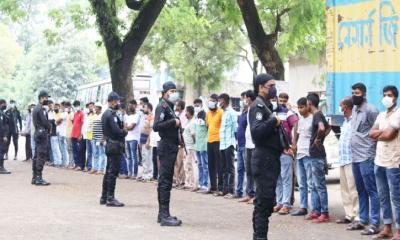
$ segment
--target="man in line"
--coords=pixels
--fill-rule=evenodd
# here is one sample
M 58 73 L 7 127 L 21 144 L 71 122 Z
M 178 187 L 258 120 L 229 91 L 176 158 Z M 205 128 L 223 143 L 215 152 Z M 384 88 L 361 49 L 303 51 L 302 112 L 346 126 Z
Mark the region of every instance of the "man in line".
M 297 176 L 299 185 L 300 199 L 300 209 L 296 210 L 291 213 L 292 216 L 306 216 L 308 213 L 308 193 L 311 188 L 311 197 L 312 201 L 318 199 L 315 189 L 312 182 L 312 167 L 311 163 L 310 152 L 309 153 L 311 139 L 312 127 L 313 115 L 308 107 L 307 103 L 307 99 L 304 97 L 298 100 L 297 103 L 298 110 L 300 114 L 300 117 L 297 129 L 294 135 L 294 141 L 292 146 L 293 150 L 296 154 L 297 162 L 296 166 L 297 172 Z M 315 204 L 312 204 L 312 208 Z
M 150 145 L 150 137 L 149 137 L 152 131 L 154 121 L 153 110 L 152 106 L 149 102 L 144 105 L 144 111 L 145 115 L 144 115 L 142 132 L 146 133 L 147 137 L 146 141 L 142 146 L 142 157 L 143 173 L 141 177 L 142 182 L 146 182 L 150 181 L 153 176 L 153 159 L 152 155 L 153 153 L 152 149 Z
M 184 140 L 187 151 L 186 160 L 184 164 L 185 172 L 185 189 L 190 190 L 194 192 L 198 190 L 198 180 L 197 176 L 198 176 L 197 172 L 195 168 L 196 164 L 196 160 L 195 139 L 195 127 L 194 110 L 194 106 L 186 106 L 186 117 L 188 121 L 184 130 L 183 135 Z
M 48 119 L 48 115 L 46 109 L 45 111 L 45 106 L 48 106 L 49 100 L 47 99 L 51 96 L 45 91 L 41 91 L 38 96 L 39 103 L 37 104 L 32 113 L 33 122 L 35 129 L 36 155 L 32 162 L 32 167 L 33 173 L 32 184 L 38 186 L 47 186 L 51 184 L 47 182 L 42 178 L 43 169 L 48 153 L 48 147 L 49 141 L 48 135 L 51 129 L 51 125 Z
M 375 163 L 375 173 L 376 183 L 380 200 L 380 204 L 383 217 L 384 227 L 376 237 L 380 239 L 387 239 L 393 237 L 392 228 L 393 220 L 392 201 L 397 213 L 400 209 L 400 186 L 398 185 L 400 182 L 400 153 L 397 149 L 399 148 L 400 139 L 399 135 L 393 139 L 389 138 L 385 138 L 383 134 L 386 128 L 388 128 L 395 119 L 397 110 L 398 90 L 396 86 L 386 86 L 383 90 L 383 96 L 382 103 L 386 109 L 386 111 L 380 113 L 377 118 L 369 134 L 371 138 L 378 141 L 377 145 Z M 400 222 L 399 215 L 398 213 L 396 219 L 397 225 L 397 229 L 400 229 Z
M 25 161 L 28 161 L 32 159 L 33 157 L 32 144 L 31 140 L 32 136 L 31 134 L 32 130 L 32 114 L 31 116 L 32 108 L 35 106 L 31 104 L 28 107 L 28 111 L 26 116 L 24 129 L 23 133 L 23 137 L 24 135 L 26 140 L 25 143 L 25 151 L 26 157 Z
M 59 112 L 59 104 L 55 104 L 52 102 L 50 102 L 49 105 L 48 118 L 51 125 L 50 135 L 50 139 L 51 151 L 53 161 L 52 162 L 54 167 L 61 167 L 62 163 L 62 159 L 61 152 L 59 146 L 59 140 L 57 134 L 57 127 L 56 122 L 57 116 L 56 116 Z
M 128 153 L 128 177 L 132 179 L 136 179 L 138 174 L 138 169 L 139 163 L 137 155 L 138 144 L 140 137 L 140 127 L 141 115 L 136 112 L 137 103 L 136 100 L 131 100 L 129 104 L 129 114 L 125 118 L 125 128 L 129 131 L 125 139 L 126 141 Z
M 175 84 L 169 81 L 163 84 L 163 88 L 162 97 L 156 109 L 154 124 L 153 128 L 155 132 L 159 132 L 161 139 L 158 146 L 158 152 L 160 164 L 159 172 L 158 193 L 159 212 L 158 217 L 158 222 L 163 226 L 181 226 L 182 221 L 170 215 L 169 207 L 170 205 L 170 198 L 174 172 L 174 167 L 178 151 L 178 145 L 183 143 L 180 134 L 181 123 L 179 119 L 175 114 L 173 108 L 179 97 Z
M 84 171 L 87 171 L 92 174 L 96 171 L 92 170 L 93 167 L 92 164 L 93 159 L 93 150 L 92 146 L 93 134 L 92 129 L 93 131 L 94 110 L 94 104 L 95 103 L 91 102 L 87 104 L 87 112 L 84 118 L 84 123 L 82 128 L 83 144 L 85 144 L 86 148 L 86 162 L 85 167 L 86 165 L 86 170 Z
M 102 120 L 102 104 L 98 102 L 95 105 L 95 116 L 93 122 L 93 163 L 92 165 L 95 170 L 97 170 L 96 174 L 103 174 L 105 169 L 106 162 L 105 161 L 105 142 L 103 134 L 102 125 L 101 118 Z
M 339 150 L 340 172 L 340 181 L 342 201 L 345 212 L 345 217 L 336 221 L 336 223 L 341 224 L 349 224 L 355 221 L 359 221 L 358 214 L 358 196 L 355 183 L 354 177 L 352 171 L 352 167 L 351 148 L 350 143 L 352 132 L 351 127 L 352 113 L 353 105 L 351 97 L 345 97 L 340 103 L 340 109 L 344 116 L 344 120 L 343 124 L 341 128 L 341 133 L 339 141 Z
M 198 192 L 201 193 L 208 193 L 208 166 L 207 143 L 207 128 L 205 120 L 206 118 L 206 113 L 203 108 L 203 103 L 201 99 L 197 99 L 194 101 L 195 119 L 195 130 L 196 128 L 195 137 L 195 145 L 197 157 L 199 178 L 198 180 L 200 188 Z
M 352 133 L 351 142 L 353 175 L 354 176 L 359 199 L 359 208 L 360 222 L 355 221 L 352 225 L 348 227 L 348 230 L 364 230 L 360 233 L 363 235 L 373 235 L 379 233 L 380 217 L 380 202 L 377 190 L 376 181 L 374 171 L 374 161 L 376 154 L 376 141 L 375 141 L 369 137 L 369 132 L 373 126 L 379 113 L 377 109 L 372 104 L 367 103 L 366 96 L 367 91 L 366 86 L 362 83 L 357 83 L 352 86 L 352 99 L 353 103 L 356 107 L 353 109 L 352 120 Z
M 246 92 L 241 93 L 241 99 L 240 104 L 242 109 L 242 113 L 240 115 L 238 119 L 237 140 L 237 173 L 238 177 L 236 191 L 236 197 L 238 198 L 242 198 L 243 196 L 243 191 L 244 177 L 246 172 L 245 163 L 245 159 L 246 157 L 245 152 L 246 136 L 245 136 L 247 124 L 247 114 L 248 106 L 245 104 Z
M 279 158 L 283 151 L 284 146 L 280 139 L 279 129 L 281 123 L 280 119 L 274 116 L 272 112 L 273 108 L 270 100 L 276 98 L 277 90 L 276 91 L 275 81 L 271 75 L 267 74 L 259 74 L 255 80 L 255 92 L 258 96 L 251 106 L 249 114 L 249 121 L 252 137 L 255 145 L 255 149 L 252 158 L 252 169 L 256 187 L 256 193 L 254 202 L 253 221 L 253 240 L 267 240 L 269 224 L 269 218 L 272 214 L 276 195 L 275 192 L 277 180 L 280 172 L 280 163 Z
M 74 170 L 80 171 L 84 170 L 85 159 L 82 159 L 81 154 L 81 150 L 83 143 L 82 133 L 82 129 L 84 118 L 84 114 L 80 107 L 80 101 L 76 100 L 73 104 L 74 108 L 73 123 L 71 135 L 71 139 L 72 145 L 73 155 L 75 166 Z
M 223 177 L 221 165 L 220 161 L 220 133 L 221 123 L 223 112 L 223 110 L 217 107 L 218 99 L 218 94 L 212 94 L 208 102 L 208 106 L 209 110 L 206 115 L 206 122 L 208 130 L 207 150 L 208 156 L 208 166 L 210 182 L 210 191 L 206 193 L 211 193 L 214 195 L 218 195 L 218 192 L 223 192 Z
M 8 117 L 6 116 L 4 112 L 7 108 L 7 104 L 5 100 L 4 99 L 0 99 L 0 174 L 10 174 L 10 172 L 5 169 L 4 166 L 4 159 L 5 153 L 7 150 L 7 145 L 9 140 L 8 136 L 9 132 L 9 128 Z
M 174 176 L 176 187 L 179 189 L 183 189 L 185 185 L 185 173 L 184 164 L 186 156 L 185 149 L 181 147 L 180 147 L 178 152 L 177 159 L 177 160 L 175 164 Z M 183 131 L 188 123 L 188 119 L 186 118 L 185 109 L 185 102 L 181 100 L 180 100 L 176 102 L 175 107 L 175 113 L 180 120 L 181 122 L 181 127 Z
M 218 99 L 219 103 L 219 107 L 224 111 L 221 121 L 220 136 L 220 148 L 221 160 L 223 179 L 223 191 L 218 193 L 218 196 L 224 196 L 229 199 L 235 198 L 234 191 L 235 168 L 234 163 L 234 147 L 236 144 L 237 120 L 237 116 L 233 109 L 230 106 L 230 99 L 229 95 L 224 93 L 220 95 Z
M 69 163 L 69 157 L 67 141 L 67 122 L 68 114 L 66 110 L 66 107 L 65 102 L 62 102 L 60 106 L 60 112 L 56 113 L 56 119 L 57 131 L 59 146 L 61 154 L 61 165 L 66 168 L 68 167 Z
M 8 158 L 8 151 L 11 141 L 11 137 L 13 140 L 14 149 L 15 151 L 14 160 L 17 160 L 18 150 L 18 143 L 19 131 L 22 130 L 22 120 L 20 112 L 17 108 L 16 106 L 16 102 L 12 99 L 10 102 L 10 107 L 5 113 L 6 115 L 9 119 L 9 133 L 8 131 L 9 136 L 7 136 L 10 141 L 8 141 L 8 142 L 5 160 L 6 159 Z M 18 125 L 19 123 L 19 127 L 18 129 Z

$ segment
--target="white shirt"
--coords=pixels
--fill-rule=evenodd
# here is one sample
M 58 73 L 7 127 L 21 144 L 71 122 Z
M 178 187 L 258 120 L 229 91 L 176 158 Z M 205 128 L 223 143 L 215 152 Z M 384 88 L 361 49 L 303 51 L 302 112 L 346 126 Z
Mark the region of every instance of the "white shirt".
M 125 121 L 128 126 L 133 125 L 131 124 L 136 124 L 136 126 L 131 130 L 130 130 L 125 138 L 126 141 L 132 141 L 134 140 L 139 141 L 140 139 L 140 115 L 136 113 L 135 114 L 127 115 L 125 117 Z
M 158 132 L 151 131 L 150 136 L 150 146 L 153 147 L 157 147 L 157 144 L 161 139 Z
M 57 125 L 57 131 L 58 135 L 62 137 L 66 137 L 67 135 L 67 121 L 68 113 L 66 112 L 62 112 L 60 116 L 60 119 L 62 119 L 62 123 L 61 121 L 60 125 Z
M 250 149 L 254 149 L 255 147 L 254 143 L 253 142 L 250 129 L 249 118 L 249 111 L 248 109 L 247 116 L 247 124 L 245 132 L 245 137 L 246 141 L 245 144 L 245 148 Z
M 179 114 L 176 115 L 178 116 L 181 123 L 182 128 L 185 129 L 187 124 L 188 124 L 188 120 L 186 116 L 186 112 L 184 111 L 183 111 Z
M 309 154 L 310 143 L 312 132 L 312 125 L 313 115 L 311 114 L 306 118 L 300 116 L 297 133 L 299 134 L 299 138 L 297 144 L 297 159 L 300 159 L 310 155 Z

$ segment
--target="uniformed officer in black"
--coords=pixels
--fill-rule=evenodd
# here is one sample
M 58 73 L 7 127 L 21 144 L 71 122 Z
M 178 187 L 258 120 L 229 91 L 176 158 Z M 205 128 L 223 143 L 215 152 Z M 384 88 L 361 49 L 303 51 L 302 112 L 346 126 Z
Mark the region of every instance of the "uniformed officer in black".
M 172 186 L 174 171 L 174 167 L 177 156 L 179 144 L 183 144 L 180 135 L 181 124 L 178 117 L 175 114 L 173 109 L 176 102 L 179 98 L 179 94 L 176 90 L 176 85 L 170 81 L 163 84 L 163 88 L 162 97 L 156 109 L 153 130 L 159 133 L 161 139 L 158 145 L 157 151 L 160 163 L 159 170 L 158 195 L 159 210 L 158 221 L 162 226 L 180 226 L 183 222 L 170 215 L 169 209 L 170 203 L 170 197 Z
M 117 116 L 117 111 L 119 107 L 120 100 L 120 96 L 116 92 L 111 92 L 108 97 L 108 102 L 109 108 L 103 113 L 102 118 L 102 124 L 103 134 L 106 141 L 106 151 L 107 159 L 106 174 L 104 175 L 102 187 L 102 193 L 100 201 L 100 205 L 105 205 L 111 207 L 122 207 L 125 205 L 118 201 L 115 197 L 115 192 L 116 180 L 118 176 L 120 168 L 121 160 L 121 156 L 125 150 L 125 136 L 127 135 L 127 131 L 124 127 L 123 121 Z
M 7 103 L 4 99 L 0 99 L 0 174 L 10 174 L 10 172 L 5 169 L 4 166 L 4 157 L 6 153 L 9 140 L 11 140 L 8 138 L 9 132 L 9 126 L 8 119 L 4 112 L 5 111 L 7 107 Z
M 272 106 L 270 99 L 275 98 L 277 93 L 275 85 L 275 81 L 271 75 L 265 74 L 261 74 L 256 77 L 255 84 L 255 92 L 259 95 L 251 106 L 249 114 L 249 121 L 252 138 L 255 145 L 255 149 L 251 161 L 252 168 L 256 186 L 256 193 L 254 202 L 253 223 L 253 229 L 254 231 L 253 240 L 266 240 L 267 238 L 269 219 L 272 213 L 275 199 L 275 191 L 278 177 L 280 173 L 280 156 L 283 151 L 283 145 L 280 139 L 280 122 L 279 118 L 275 117 L 272 112 Z
M 15 152 L 14 159 L 15 160 L 17 160 L 18 148 L 18 139 L 20 130 L 22 130 L 22 120 L 20 112 L 17 108 L 16 106 L 16 102 L 13 100 L 10 101 L 10 108 L 6 111 L 5 115 L 6 114 L 9 120 L 9 132 L 8 139 L 10 139 L 8 143 L 6 154 L 8 151 L 11 141 L 11 137 L 12 138 Z
M 51 184 L 42 179 L 42 174 L 45 162 L 48 157 L 48 143 L 49 138 L 48 137 L 51 129 L 51 125 L 48 119 L 48 115 L 45 107 L 48 106 L 49 100 L 47 99 L 51 96 L 44 90 L 40 92 L 38 97 L 39 101 L 33 110 L 32 115 L 32 119 L 35 130 L 34 137 L 36 145 L 35 155 L 32 162 L 32 169 L 33 173 L 32 182 L 33 185 L 42 186 L 47 186 Z

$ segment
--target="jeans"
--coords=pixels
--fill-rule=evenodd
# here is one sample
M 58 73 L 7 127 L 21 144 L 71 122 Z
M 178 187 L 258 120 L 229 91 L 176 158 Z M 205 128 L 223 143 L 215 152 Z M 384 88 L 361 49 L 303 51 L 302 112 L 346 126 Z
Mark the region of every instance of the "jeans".
M 125 142 L 127 143 L 128 159 L 127 157 L 128 163 L 127 162 L 128 171 L 128 175 L 130 176 L 137 177 L 138 171 L 139 162 L 137 154 L 138 146 L 138 141 L 134 140 L 130 141 Z
M 400 180 L 400 168 L 393 168 L 387 170 L 387 176 L 389 181 L 389 185 L 391 196 L 392 202 L 395 209 L 396 221 L 396 226 L 397 230 L 400 230 Z
M 376 181 L 374 171 L 374 163 L 372 159 L 361 162 L 354 162 L 352 166 L 353 166 L 353 173 L 354 177 L 359 198 L 359 210 L 360 220 L 362 224 L 368 224 L 371 217 L 371 223 L 375 225 L 380 225 L 380 203 L 379 196 L 377 190 Z M 369 219 L 369 217 L 370 203 L 371 201 L 371 215 Z
M 196 152 L 197 156 L 199 173 L 199 184 L 201 188 L 207 188 L 208 186 L 208 156 L 207 151 L 198 151 Z
M 328 208 L 328 196 L 326 184 L 325 171 L 325 162 L 326 162 L 325 158 L 311 158 L 312 174 L 312 176 L 314 188 L 319 198 L 319 204 L 317 204 L 313 209 L 318 211 L 316 212 L 323 213 L 329 213 Z M 316 207 L 320 206 L 320 208 Z
M 237 158 L 237 172 L 238 176 L 236 194 L 238 197 L 242 197 L 243 195 L 243 188 L 245 172 L 245 161 L 246 155 L 245 157 L 246 150 L 244 146 L 242 147 L 238 147 Z
M 290 208 L 292 207 L 291 202 L 292 191 L 293 185 L 293 159 L 290 155 L 282 154 L 280 158 L 281 167 L 281 171 L 277 181 L 276 195 L 277 199 L 277 204 L 280 205 Z
M 72 146 L 73 155 L 75 166 L 75 167 L 79 167 L 83 169 L 83 168 L 80 157 L 80 141 L 76 138 L 71 138 Z
M 297 175 L 299 187 L 300 197 L 300 208 L 308 209 L 308 197 L 309 189 L 311 192 L 311 199 L 312 203 L 311 206 L 318 206 L 315 208 L 319 208 L 318 204 L 319 200 L 314 188 L 313 186 L 312 175 L 311 159 L 307 156 L 297 160 Z
M 62 166 L 67 167 L 68 167 L 69 163 L 69 158 L 67 142 L 66 137 L 60 136 L 58 136 L 59 146 L 61 154 L 62 164 Z
M 58 136 L 51 136 L 50 139 L 51 148 L 51 152 L 53 157 L 53 164 L 56 166 L 61 166 L 62 164 L 62 157 L 61 155 L 59 143 Z
M 87 156 L 86 166 L 89 171 L 91 170 L 93 166 L 92 167 L 93 155 L 92 140 L 86 139 L 85 142 L 86 146 Z
M 246 168 L 245 166 L 246 172 L 246 176 L 247 180 L 246 185 L 246 195 L 249 197 L 254 198 L 255 194 L 255 187 L 254 179 L 251 166 L 251 160 L 254 149 L 251 149 L 247 148 L 246 151 Z
M 106 163 L 105 152 L 105 145 L 100 143 L 102 142 L 101 141 L 97 139 L 95 139 L 91 142 L 93 142 L 93 165 L 92 163 L 93 168 L 97 170 L 97 171 L 104 172 Z
M 120 163 L 121 161 L 120 166 L 120 174 L 124 175 L 128 175 L 128 171 L 126 158 L 125 154 L 121 154 Z
M 31 136 L 31 143 L 32 155 L 32 159 L 36 157 L 36 142 L 34 136 L 34 134 L 29 135 Z
M 234 156 L 234 148 L 235 147 L 231 146 L 226 149 L 222 150 L 221 151 L 221 160 L 223 175 L 223 193 L 228 194 L 228 193 L 233 194 L 234 194 L 234 183 L 235 177 Z

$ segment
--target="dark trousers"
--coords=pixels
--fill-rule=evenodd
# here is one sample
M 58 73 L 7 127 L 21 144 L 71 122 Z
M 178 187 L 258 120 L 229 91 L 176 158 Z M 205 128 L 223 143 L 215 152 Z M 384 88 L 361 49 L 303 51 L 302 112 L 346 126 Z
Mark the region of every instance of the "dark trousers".
M 254 235 L 258 238 L 267 238 L 269 221 L 269 218 L 273 212 L 274 203 L 276 194 L 275 193 L 277 182 L 278 177 L 280 173 L 280 159 L 279 154 L 271 154 L 269 150 L 265 148 L 256 148 L 253 153 L 251 165 L 256 186 L 256 190 L 254 202 L 253 221 L 253 225 Z
M 211 188 L 209 189 L 212 191 L 223 191 L 223 179 L 221 171 L 222 167 L 220 161 L 220 153 L 219 146 L 220 142 L 218 141 L 219 142 L 207 143 L 208 164 L 209 175 Z M 218 183 L 217 181 L 218 178 Z
M 36 155 L 33 159 L 32 163 L 32 167 L 33 173 L 39 175 L 37 176 L 41 176 L 44 166 L 45 163 L 48 158 L 48 144 L 49 142 L 47 137 L 42 138 L 44 139 L 40 138 L 35 139 L 36 144 L 35 155 Z
M 124 175 L 128 175 L 128 168 L 126 158 L 124 154 L 121 154 L 120 161 L 120 173 Z
M 221 168 L 223 179 L 223 193 L 226 194 L 231 193 L 229 194 L 234 194 L 234 183 L 235 177 L 234 156 L 234 148 L 235 147 L 231 146 L 226 149 L 220 151 L 221 153 Z
M 246 172 L 246 176 L 247 180 L 246 187 L 246 195 L 252 198 L 255 196 L 254 181 L 253 173 L 252 171 L 251 164 L 251 160 L 253 153 L 254 149 L 252 149 L 246 148 L 246 158 L 245 162 L 246 168 L 245 166 Z
M 153 153 L 152 155 L 153 167 L 153 179 L 158 179 L 158 160 L 157 147 L 153 147 L 152 149 Z
M 7 136 L 8 140 L 9 140 L 7 144 L 6 155 L 8 155 L 9 148 L 11 143 L 11 137 L 13 142 L 15 152 L 15 156 L 17 156 L 18 150 L 18 138 L 19 136 L 17 132 L 13 133 L 11 133 Z
M 80 164 L 79 166 L 83 169 L 85 169 L 86 163 L 86 149 L 87 149 L 86 145 L 86 141 L 85 139 L 81 139 L 79 142 L 79 154 Z
M 25 135 L 25 140 L 26 138 L 25 145 L 25 150 L 26 156 L 26 160 L 31 159 L 32 159 L 33 155 L 32 157 L 31 139 L 31 135 L 29 134 L 30 135 Z
M 114 199 L 115 195 L 115 192 L 116 180 L 118 176 L 120 167 L 121 159 L 121 154 L 111 155 L 107 154 L 107 161 L 106 172 L 103 178 L 102 191 L 102 198 L 110 200 Z
M 177 156 L 178 150 L 178 143 L 172 143 L 167 140 L 161 140 L 158 145 L 157 151 L 158 153 L 160 164 L 159 172 L 158 191 L 158 201 L 160 206 L 168 206 L 170 202 L 170 198 L 173 180 L 174 171 L 174 167 Z

